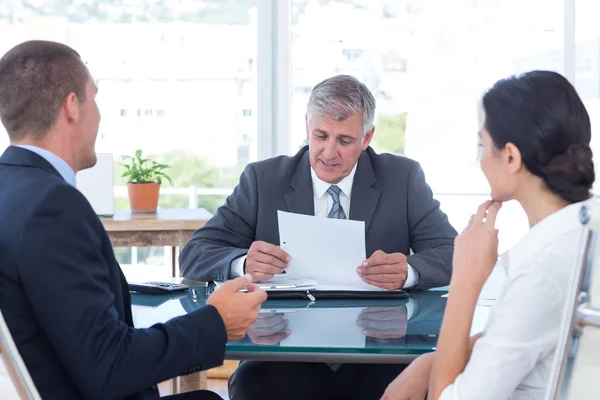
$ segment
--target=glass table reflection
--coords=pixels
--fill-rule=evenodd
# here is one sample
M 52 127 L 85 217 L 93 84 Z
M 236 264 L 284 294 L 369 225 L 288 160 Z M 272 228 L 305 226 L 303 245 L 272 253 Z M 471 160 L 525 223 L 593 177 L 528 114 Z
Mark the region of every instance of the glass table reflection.
M 228 343 L 226 349 L 226 359 L 242 360 L 379 363 L 408 363 L 421 354 L 433 351 L 436 345 L 446 301 L 442 296 L 448 292 L 437 290 L 410 294 L 409 299 L 391 300 L 319 300 L 312 302 L 305 300 L 269 300 L 263 304 L 258 319 L 244 339 Z M 206 284 L 184 280 L 190 287 L 189 291 L 171 295 L 153 295 L 131 294 L 136 328 L 144 328 L 196 310 L 206 303 Z M 197 295 L 192 295 L 193 288 Z

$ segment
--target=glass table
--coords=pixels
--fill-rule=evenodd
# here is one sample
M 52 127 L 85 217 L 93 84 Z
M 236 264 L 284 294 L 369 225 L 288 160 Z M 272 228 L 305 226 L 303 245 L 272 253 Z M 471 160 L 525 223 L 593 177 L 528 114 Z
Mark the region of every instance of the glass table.
M 228 343 L 226 347 L 226 359 L 237 360 L 290 361 L 351 363 L 409 363 L 418 356 L 435 349 L 446 301 L 445 290 L 410 293 L 409 299 L 393 300 L 319 300 L 312 302 L 301 300 L 268 300 L 263 305 L 257 321 L 244 339 Z M 191 287 L 188 291 L 170 295 L 152 295 L 132 294 L 134 321 L 136 328 L 144 328 L 196 310 L 205 304 L 207 287 L 204 283 L 182 280 Z

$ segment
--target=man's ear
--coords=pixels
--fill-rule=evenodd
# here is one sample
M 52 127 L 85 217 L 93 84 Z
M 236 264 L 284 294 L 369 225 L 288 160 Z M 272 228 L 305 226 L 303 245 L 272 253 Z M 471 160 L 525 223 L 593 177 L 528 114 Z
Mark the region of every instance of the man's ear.
M 371 141 L 375 131 L 375 127 L 373 126 L 370 130 L 364 133 L 362 141 L 362 149 L 364 152 L 369 145 Z
M 508 171 L 511 173 L 515 173 L 520 171 L 523 166 L 522 157 L 520 152 L 518 148 L 514 144 L 509 142 L 505 146 L 504 151 L 503 149 L 504 157 L 505 161 L 508 167 Z
M 79 100 L 75 94 L 76 93 L 70 92 L 65 98 L 63 105 L 63 109 L 66 117 L 69 122 L 78 122 L 80 117 L 80 104 Z

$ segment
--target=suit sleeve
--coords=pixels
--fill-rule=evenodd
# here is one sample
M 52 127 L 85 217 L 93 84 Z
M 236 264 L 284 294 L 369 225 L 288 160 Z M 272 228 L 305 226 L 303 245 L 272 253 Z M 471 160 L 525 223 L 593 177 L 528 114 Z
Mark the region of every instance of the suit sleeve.
M 209 220 L 205 226 L 195 232 L 180 254 L 180 263 L 181 275 L 189 279 L 201 281 L 223 281 L 231 277 L 230 269 L 233 260 L 246 254 L 255 238 L 255 231 L 257 223 L 258 196 L 257 180 L 254 166 L 250 163 L 242 173 L 239 183 L 223 205 L 218 210 L 215 216 Z
M 65 368 L 87 398 L 101 399 L 122 398 L 148 388 L 157 383 L 197 368 L 206 369 L 222 364 L 225 349 L 226 333 L 222 320 L 214 307 L 207 306 L 189 314 L 146 329 L 134 329 L 120 319 L 114 295 L 110 288 L 110 282 L 118 272 L 102 252 L 104 233 L 100 222 L 83 196 L 75 188 L 64 185 L 53 188 L 36 208 L 26 225 L 17 249 L 18 267 L 26 293 L 42 330 Z
M 408 263 L 414 267 L 419 274 L 419 280 L 414 289 L 423 289 L 448 285 L 450 280 L 454 245 L 454 239 L 458 233 L 450 224 L 446 215 L 441 211 L 439 202 L 433 198 L 432 192 L 426 182 L 423 171 L 419 164 L 415 163 L 409 175 L 409 181 L 407 190 L 408 198 L 408 218 L 410 245 L 414 254 L 407 257 Z

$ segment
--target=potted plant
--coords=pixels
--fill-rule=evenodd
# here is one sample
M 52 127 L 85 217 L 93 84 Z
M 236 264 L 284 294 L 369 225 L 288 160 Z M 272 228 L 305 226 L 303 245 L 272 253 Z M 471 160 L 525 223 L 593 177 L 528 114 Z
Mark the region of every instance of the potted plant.
M 163 171 L 170 167 L 149 159 L 142 158 L 142 151 L 138 149 L 135 153 L 135 157 L 127 156 L 122 157 L 130 162 L 126 164 L 121 164 L 127 169 L 121 176 L 127 178 L 127 185 L 131 209 L 135 213 L 151 213 L 157 210 L 160 187 L 163 179 L 167 179 L 172 184 L 170 177 Z

